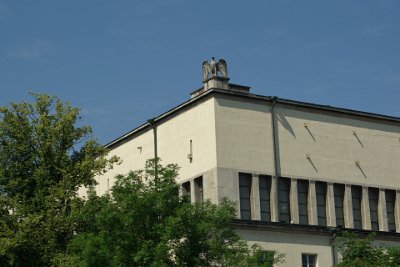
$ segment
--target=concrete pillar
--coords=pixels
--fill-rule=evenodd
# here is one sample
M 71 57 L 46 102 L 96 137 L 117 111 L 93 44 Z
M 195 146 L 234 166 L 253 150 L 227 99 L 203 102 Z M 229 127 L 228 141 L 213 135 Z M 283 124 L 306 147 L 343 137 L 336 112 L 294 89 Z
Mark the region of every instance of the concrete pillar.
M 251 190 L 251 194 L 250 198 L 251 206 L 251 219 L 254 220 L 261 220 L 260 201 L 259 182 L 259 176 L 255 174 L 252 175 Z
M 308 200 L 308 216 L 309 224 L 312 225 L 318 225 L 317 205 L 316 200 L 316 192 L 315 181 L 311 180 L 309 181 Z
M 368 187 L 364 186 L 362 188 L 361 208 L 361 213 L 362 229 L 367 230 L 371 230 L 371 222 L 370 213 L 369 196 Z
M 347 185 L 346 183 L 345 188 L 344 197 L 343 210 L 344 214 L 345 228 L 354 228 L 353 210 L 352 202 L 351 185 Z
M 273 176 L 271 179 L 271 191 L 270 195 L 271 215 L 271 221 L 274 222 L 279 222 L 278 205 L 278 178 Z
M 326 202 L 327 222 L 327 226 L 336 227 L 336 216 L 335 211 L 334 192 L 334 184 L 332 183 L 327 183 L 327 189 Z
M 396 190 L 396 194 L 395 205 L 394 212 L 396 228 L 396 232 L 400 232 L 400 190 Z
M 388 231 L 387 208 L 386 210 L 386 197 L 385 190 L 383 189 L 379 189 L 378 209 L 379 230 L 382 231 Z
M 298 198 L 297 179 L 293 178 L 291 179 L 290 194 L 290 203 L 291 219 L 291 223 L 298 224 L 299 222 L 299 217 Z

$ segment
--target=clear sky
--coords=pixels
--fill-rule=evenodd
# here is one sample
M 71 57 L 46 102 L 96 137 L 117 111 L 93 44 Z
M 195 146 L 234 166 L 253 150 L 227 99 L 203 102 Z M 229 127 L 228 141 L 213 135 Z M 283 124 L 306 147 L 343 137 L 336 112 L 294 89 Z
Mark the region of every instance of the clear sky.
M 82 109 L 83 123 L 93 126 L 95 135 L 101 143 L 107 143 L 139 125 L 188 99 L 191 91 L 201 87 L 201 63 L 213 56 L 227 60 L 231 82 L 252 87 L 253 93 L 335 106 L 400 117 L 400 0 L 339 0 L 335 1 L 313 0 L 271 0 L 247 1 L 144 0 L 90 1 L 74 0 L 62 1 L 0 0 L 0 105 L 6 105 L 11 101 L 32 100 L 28 92 L 43 92 L 57 96 Z

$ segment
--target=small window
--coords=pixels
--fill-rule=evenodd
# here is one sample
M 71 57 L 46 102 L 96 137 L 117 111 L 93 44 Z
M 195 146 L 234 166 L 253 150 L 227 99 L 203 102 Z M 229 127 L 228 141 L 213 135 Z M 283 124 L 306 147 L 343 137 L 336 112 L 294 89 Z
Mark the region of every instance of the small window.
M 194 179 L 195 193 L 195 201 L 198 202 L 202 202 L 204 200 L 203 189 L 203 178 L 201 177 L 197 177 L 199 178 Z
M 370 188 L 368 189 L 369 201 L 370 214 L 371 224 L 371 229 L 377 231 L 379 230 L 378 209 L 378 203 L 379 189 L 375 188 Z
M 353 212 L 354 228 L 357 229 L 362 229 L 361 210 L 361 194 L 362 190 L 360 186 L 352 186 L 351 188 L 352 200 Z
M 344 213 L 343 208 L 344 196 L 345 186 L 342 184 L 334 184 L 334 198 L 335 208 L 336 222 L 336 226 L 339 227 L 343 227 L 345 226 L 344 221 Z
M 240 215 L 241 219 L 246 220 L 251 220 L 251 205 L 250 201 L 251 191 L 251 185 L 252 175 L 250 174 L 243 173 L 239 173 L 239 185 L 240 205 Z
M 385 191 L 386 203 L 387 214 L 388 224 L 388 230 L 392 232 L 394 232 L 396 231 L 396 227 L 395 220 L 394 211 L 396 196 L 396 192 L 393 190 L 387 190 Z
M 261 221 L 271 221 L 270 200 L 271 182 L 271 178 L 270 176 L 260 175 L 259 178 L 259 183 L 260 201 Z
M 288 178 L 284 178 L 280 177 L 278 181 L 278 199 L 279 217 L 279 221 L 281 222 L 290 223 L 290 190 L 291 180 Z
M 326 226 L 327 225 L 326 212 L 326 200 L 327 184 L 324 182 L 316 182 L 316 197 L 317 211 L 318 221 L 318 225 Z
M 298 194 L 298 199 L 299 219 L 299 223 L 302 224 L 308 224 L 308 192 L 309 182 L 306 180 L 298 180 L 297 184 Z
M 191 190 L 190 183 L 189 181 L 182 184 L 182 195 L 186 200 L 190 202 L 191 200 Z
M 315 254 L 302 254 L 302 267 L 316 267 L 317 257 L 317 255 Z
M 267 266 L 273 266 L 275 257 L 275 251 L 260 251 L 259 262 L 260 263 L 262 263 Z

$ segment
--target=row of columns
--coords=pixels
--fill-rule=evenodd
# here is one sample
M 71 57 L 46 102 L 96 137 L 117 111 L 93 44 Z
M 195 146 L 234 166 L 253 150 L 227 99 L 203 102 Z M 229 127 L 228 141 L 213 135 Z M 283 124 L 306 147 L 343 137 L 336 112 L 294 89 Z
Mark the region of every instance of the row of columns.
M 251 216 L 252 220 L 261 220 L 260 198 L 259 185 L 259 175 L 253 173 L 251 187 Z M 316 192 L 316 181 L 309 179 L 308 198 L 308 221 L 310 225 L 318 225 L 317 203 Z M 325 210 L 326 212 L 327 226 L 336 227 L 335 201 L 334 198 L 334 183 L 327 182 L 326 199 L 326 205 Z M 354 228 L 352 193 L 350 184 L 345 184 L 344 198 L 343 203 L 343 209 L 345 228 Z M 371 223 L 369 199 L 368 190 L 368 186 L 362 186 L 361 209 L 361 213 L 362 229 L 367 230 L 371 230 Z M 290 198 L 290 207 L 291 223 L 295 224 L 299 224 L 298 194 L 297 187 L 297 179 L 291 177 Z M 388 231 L 388 224 L 385 189 L 379 189 L 378 206 L 378 213 L 379 231 Z M 271 182 L 270 201 L 271 221 L 275 222 L 279 222 L 278 191 L 278 177 L 272 177 Z M 396 190 L 394 213 L 396 228 L 396 232 L 400 232 L 400 190 Z

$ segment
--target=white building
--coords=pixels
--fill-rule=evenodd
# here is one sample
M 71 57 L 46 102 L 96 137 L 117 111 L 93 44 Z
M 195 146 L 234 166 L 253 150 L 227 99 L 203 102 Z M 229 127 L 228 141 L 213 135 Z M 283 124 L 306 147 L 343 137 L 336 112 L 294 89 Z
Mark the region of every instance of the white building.
M 106 145 L 111 151 L 110 155 L 122 157 L 123 163 L 98 179 L 98 192 L 103 193 L 111 187 L 115 175 L 143 168 L 146 160 L 154 157 L 155 150 L 164 163 L 177 163 L 181 168 L 178 182 L 182 184 L 183 194 L 190 194 L 192 201 L 210 200 L 216 203 L 225 196 L 238 203 L 238 220 L 233 223 L 240 234 L 250 243 L 259 243 L 266 251 L 278 251 L 285 254 L 285 262 L 278 266 L 301 266 L 308 261 L 308 266 L 332 266 L 337 260 L 337 252 L 332 245 L 336 230 L 341 228 L 354 229 L 363 235 L 377 230 L 377 240 L 396 245 L 400 238 L 400 118 L 252 94 L 249 87 L 227 83 L 229 79 L 206 74 L 203 87 L 192 93 L 189 100 L 118 138 Z

